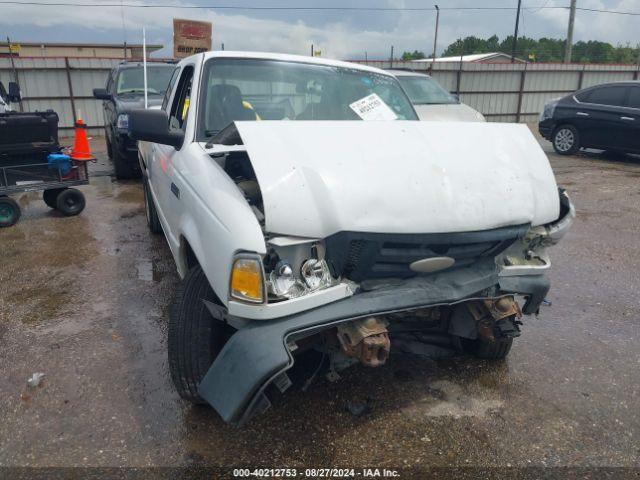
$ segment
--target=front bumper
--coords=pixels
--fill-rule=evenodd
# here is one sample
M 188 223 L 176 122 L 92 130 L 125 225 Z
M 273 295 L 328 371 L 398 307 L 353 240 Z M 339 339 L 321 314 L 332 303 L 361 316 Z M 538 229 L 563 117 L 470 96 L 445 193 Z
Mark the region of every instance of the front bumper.
M 403 281 L 402 285 L 390 285 L 356 294 L 350 297 L 307 311 L 269 321 L 252 321 L 239 330 L 231 337 L 209 369 L 199 386 L 198 393 L 213 406 L 226 422 L 241 424 L 270 406 L 270 402 L 263 392 L 272 381 L 284 380 L 283 374 L 293 365 L 294 361 L 289 344 L 342 322 L 373 315 L 400 312 L 430 306 L 452 304 L 475 298 L 486 298 L 502 293 L 520 294 L 528 297 L 522 312 L 526 314 L 536 313 L 549 288 L 549 283 L 545 275 L 526 275 L 515 277 L 499 277 L 493 258 L 468 267 Z
M 546 119 L 539 122 L 538 127 L 539 132 L 542 137 L 548 140 L 551 140 L 551 137 L 555 128 L 555 124 L 553 119 Z

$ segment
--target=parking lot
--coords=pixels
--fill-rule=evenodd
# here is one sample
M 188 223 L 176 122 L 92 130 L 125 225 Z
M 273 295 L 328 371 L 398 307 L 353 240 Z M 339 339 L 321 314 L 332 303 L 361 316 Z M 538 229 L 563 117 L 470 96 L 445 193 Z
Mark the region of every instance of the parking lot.
M 560 158 L 543 142 L 560 185 L 567 188 L 579 214 L 567 237 L 553 250 L 552 291 L 538 318 L 526 318 L 522 333 L 506 362 L 493 363 L 462 357 L 435 360 L 395 355 L 380 371 L 356 367 L 344 372 L 340 381 L 332 383 L 320 377 L 304 392 L 298 384 L 275 403 L 273 408 L 241 429 L 224 424 L 212 409 L 188 405 L 178 397 L 169 378 L 166 350 L 167 314 L 178 280 L 173 261 L 162 236 L 152 236 L 146 228 L 142 189 L 138 182 L 115 182 L 100 139 L 92 140 L 98 159 L 90 186 L 83 188 L 88 204 L 81 216 L 65 218 L 48 209 L 37 192 L 18 197 L 24 216 L 16 226 L 0 231 L 0 393 L 1 399 L 0 464 L 7 466 L 147 466 L 231 465 L 347 467 L 488 466 L 637 466 L 640 461 L 640 299 L 640 222 L 640 159 L 592 153 Z M 41 385 L 31 389 L 25 382 L 35 372 L 46 373 Z

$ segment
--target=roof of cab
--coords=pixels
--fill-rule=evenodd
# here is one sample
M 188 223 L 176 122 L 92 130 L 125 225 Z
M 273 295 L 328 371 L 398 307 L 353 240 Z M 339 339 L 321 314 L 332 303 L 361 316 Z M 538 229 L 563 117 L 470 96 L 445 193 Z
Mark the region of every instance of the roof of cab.
M 240 51 L 210 51 L 201 53 L 183 59 L 180 63 L 187 61 L 191 58 L 199 56 L 203 57 L 203 61 L 212 58 L 235 58 L 258 59 L 273 60 L 295 62 L 301 62 L 329 66 L 357 69 L 391 76 L 388 72 L 377 68 L 355 63 L 323 58 L 307 56 L 297 55 L 262 52 Z

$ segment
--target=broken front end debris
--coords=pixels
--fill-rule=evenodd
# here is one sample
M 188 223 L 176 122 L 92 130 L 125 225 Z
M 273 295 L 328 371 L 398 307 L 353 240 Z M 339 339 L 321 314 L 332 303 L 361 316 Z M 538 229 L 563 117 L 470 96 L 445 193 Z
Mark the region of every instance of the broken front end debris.
M 277 310 L 306 301 L 313 302 L 339 291 L 340 297 L 277 317 L 240 318 L 221 307 L 217 308 L 215 317 L 238 328 L 225 345 L 199 384 L 198 394 L 215 408 L 226 422 L 242 424 L 271 405 L 265 389 L 271 384 L 283 392 L 292 384 L 287 374 L 297 353 L 309 348 L 320 349 L 329 360 L 329 374 L 335 378 L 339 369 L 358 362 L 367 367 L 381 367 L 394 351 L 438 357 L 458 352 L 470 352 L 482 358 L 497 359 L 506 357 L 514 337 L 519 336 L 523 316 L 537 313 L 550 287 L 546 272 L 551 265 L 546 250 L 567 232 L 576 212 L 565 191 L 560 191 L 560 216 L 556 221 L 537 227 L 522 225 L 477 232 L 436 234 L 381 234 L 340 232 L 310 247 L 319 260 L 318 278 L 327 280 L 327 288 L 292 296 L 290 300 L 264 307 L 260 311 Z M 309 247 L 289 242 L 284 246 L 273 243 L 275 252 L 304 252 L 303 259 Z M 280 259 L 273 262 L 277 271 Z

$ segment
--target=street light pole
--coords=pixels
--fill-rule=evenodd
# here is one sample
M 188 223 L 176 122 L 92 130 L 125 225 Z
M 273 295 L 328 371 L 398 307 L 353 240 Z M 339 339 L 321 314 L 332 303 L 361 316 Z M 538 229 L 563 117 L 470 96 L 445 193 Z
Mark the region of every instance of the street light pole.
M 517 12 L 516 19 L 514 36 L 512 46 L 511 63 L 514 63 L 515 61 L 516 50 L 518 34 L 519 22 L 520 13 L 521 9 L 521 4 L 522 0 L 518 0 Z
M 436 55 L 437 39 L 438 35 L 439 19 L 439 15 L 440 11 L 438 5 L 435 5 L 436 11 L 436 19 L 435 30 L 434 39 L 433 50 L 431 66 L 431 71 L 433 71 Z
M 565 54 L 564 63 L 571 63 L 573 35 L 575 18 L 577 0 L 571 0 L 570 7 L 569 19 L 566 44 L 565 49 Z

